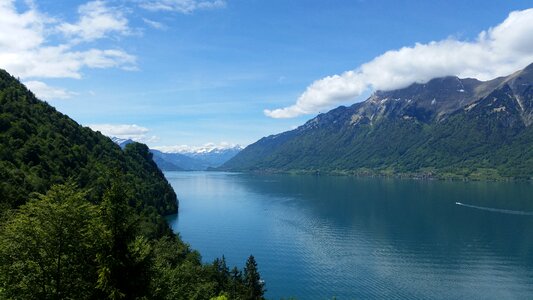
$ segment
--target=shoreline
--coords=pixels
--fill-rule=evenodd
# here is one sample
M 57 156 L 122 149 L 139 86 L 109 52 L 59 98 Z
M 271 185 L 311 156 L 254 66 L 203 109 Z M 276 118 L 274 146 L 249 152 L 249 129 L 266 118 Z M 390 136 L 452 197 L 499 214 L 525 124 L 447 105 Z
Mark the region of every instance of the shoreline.
M 429 172 L 405 172 L 379 171 L 368 169 L 346 170 L 307 170 L 303 169 L 289 170 L 270 169 L 254 170 L 235 170 L 213 169 L 209 169 L 205 172 L 230 172 L 241 173 L 264 174 L 308 175 L 321 176 L 346 176 L 355 177 L 409 179 L 416 180 L 460 181 L 467 182 L 473 181 L 478 182 L 526 182 L 533 183 L 533 177 L 527 178 L 504 177 L 494 172 L 489 175 L 481 173 L 477 173 L 473 172 L 466 176 L 460 174 L 449 172 L 444 173 L 435 171 Z M 489 170 L 495 171 L 493 168 Z

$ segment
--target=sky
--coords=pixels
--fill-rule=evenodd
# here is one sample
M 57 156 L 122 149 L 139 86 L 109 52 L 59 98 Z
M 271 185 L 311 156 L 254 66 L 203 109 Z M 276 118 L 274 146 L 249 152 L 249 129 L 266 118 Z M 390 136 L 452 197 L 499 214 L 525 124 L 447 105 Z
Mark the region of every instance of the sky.
M 533 62 L 533 1 L 475 1 L 255 0 L 112 0 L 106 1 L 0 0 L 0 67 L 21 79 L 35 94 L 78 122 L 108 135 L 135 139 L 156 148 L 199 146 L 210 143 L 225 146 L 236 144 L 245 146 L 265 136 L 293 129 L 315 116 L 336 107 L 365 100 L 374 90 L 400 88 L 415 82 L 424 82 L 434 77 L 453 75 L 486 79 L 507 75 Z

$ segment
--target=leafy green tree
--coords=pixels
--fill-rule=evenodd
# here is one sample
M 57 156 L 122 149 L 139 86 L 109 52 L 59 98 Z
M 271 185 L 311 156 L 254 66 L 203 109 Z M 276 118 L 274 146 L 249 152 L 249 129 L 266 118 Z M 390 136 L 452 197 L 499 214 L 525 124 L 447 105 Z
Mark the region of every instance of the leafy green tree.
M 72 183 L 53 187 L 46 195 L 41 195 L 36 199 L 20 207 L 18 211 L 7 216 L 0 231 L 0 298 L 25 299 L 88 299 L 93 297 L 97 274 L 95 260 L 104 229 L 98 221 L 98 211 L 96 207 L 85 200 L 85 194 L 78 191 Z

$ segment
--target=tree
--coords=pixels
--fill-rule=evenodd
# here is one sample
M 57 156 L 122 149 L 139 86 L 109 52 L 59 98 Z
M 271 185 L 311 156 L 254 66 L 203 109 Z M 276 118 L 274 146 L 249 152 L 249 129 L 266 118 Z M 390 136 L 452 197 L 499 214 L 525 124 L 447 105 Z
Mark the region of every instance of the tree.
M 264 286 L 264 282 L 261 278 L 257 268 L 257 264 L 253 255 L 250 255 L 246 263 L 244 270 L 244 284 L 248 290 L 247 299 L 254 300 L 259 299 L 263 299 L 265 291 Z
M 97 218 L 98 211 L 95 206 L 85 200 L 85 193 L 77 191 L 75 184 L 66 184 L 52 187 L 46 195 L 41 195 L 36 199 L 20 207 L 18 211 L 9 215 L 3 223 L 0 232 L 0 298 L 31 299 L 88 299 L 94 297 L 94 291 L 96 280 L 96 268 L 95 259 L 102 236 L 103 229 Z
M 243 287 L 243 283 L 242 274 L 237 267 L 235 267 L 231 270 L 230 275 L 230 283 L 229 292 L 231 292 L 231 299 L 239 299 L 238 295 L 244 294 L 243 293 L 242 289 Z
M 148 290 L 150 274 L 150 259 L 151 249 L 147 239 L 137 234 L 137 223 L 138 217 L 130 205 L 132 197 L 120 174 L 117 173 L 111 185 L 106 191 L 100 204 L 100 216 L 105 229 L 105 237 L 102 250 L 97 256 L 98 268 L 98 282 L 97 287 L 110 299 L 132 299 L 143 296 Z
M 214 274 L 214 278 L 217 283 L 217 288 L 219 292 L 225 291 L 228 287 L 230 275 L 229 269 L 227 266 L 226 261 L 224 256 L 223 255 L 221 259 L 217 258 L 214 260 L 213 264 Z

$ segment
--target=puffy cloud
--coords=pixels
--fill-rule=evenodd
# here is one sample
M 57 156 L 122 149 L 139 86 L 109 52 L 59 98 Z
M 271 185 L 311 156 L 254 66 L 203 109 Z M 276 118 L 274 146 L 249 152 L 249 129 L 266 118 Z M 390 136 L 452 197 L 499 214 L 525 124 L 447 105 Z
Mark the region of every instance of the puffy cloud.
M 75 42 L 86 41 L 91 41 L 106 37 L 109 33 L 129 34 L 130 30 L 128 26 L 128 21 L 120 10 L 108 7 L 103 1 L 92 1 L 78 7 L 78 12 L 80 16 L 78 23 L 62 23 L 57 26 L 57 29 L 69 38 L 73 38 Z
M 149 129 L 135 124 L 90 124 L 89 127 L 95 131 L 99 131 L 103 134 L 110 137 L 117 137 L 123 139 L 131 139 L 138 142 L 149 142 L 156 141 L 158 138 L 155 136 L 148 136 Z
M 140 7 L 148 10 L 155 11 L 173 11 L 188 14 L 193 12 L 197 10 L 209 9 L 222 8 L 226 6 L 226 1 L 222 0 L 211 0 L 209 1 L 205 0 L 140 0 Z
M 311 84 L 292 106 L 273 110 L 264 110 L 265 115 L 274 118 L 290 118 L 305 114 L 315 113 L 355 99 L 369 89 L 380 90 L 388 90 L 402 88 L 416 82 L 421 83 L 426 82 L 433 78 L 451 75 L 463 77 L 473 77 L 482 80 L 486 80 L 501 76 L 507 75 L 528 65 L 533 62 L 533 9 L 512 12 L 501 24 L 480 33 L 474 41 L 461 41 L 454 38 L 406 47 L 396 50 L 389 51 L 362 65 L 357 69 L 320 79 Z
M 39 12 L 35 6 L 29 5 L 23 12 L 18 11 L 14 0 L 0 0 L 0 55 L 0 67 L 15 75 L 24 79 L 47 78 L 81 78 L 83 68 L 109 68 L 114 67 L 129 70 L 136 69 L 136 57 L 120 49 L 82 48 L 81 42 L 101 38 L 114 31 L 124 33 L 128 31 L 126 21 L 119 13 L 105 7 L 104 3 L 100 1 L 90 2 L 79 7 L 80 21 L 75 24 L 62 23 Z M 56 33 L 62 32 L 67 35 L 66 39 Z M 91 8 L 96 10 L 90 13 Z M 56 99 L 60 94 L 56 93 Z
M 92 49 L 81 51 L 75 51 L 66 45 L 60 45 L 56 46 L 48 46 L 30 49 L 18 52 L 0 52 L 0 67 L 4 68 L 11 73 L 22 78 L 74 78 L 78 79 L 82 77 L 81 70 L 86 67 L 91 68 L 103 68 L 118 67 L 126 70 L 135 69 L 136 57 L 121 50 L 111 49 L 104 50 L 98 49 Z
M 60 88 L 52 87 L 43 82 L 39 81 L 28 81 L 23 83 L 27 86 L 28 90 L 29 89 L 40 99 L 50 101 L 48 100 L 67 99 L 76 94 Z

